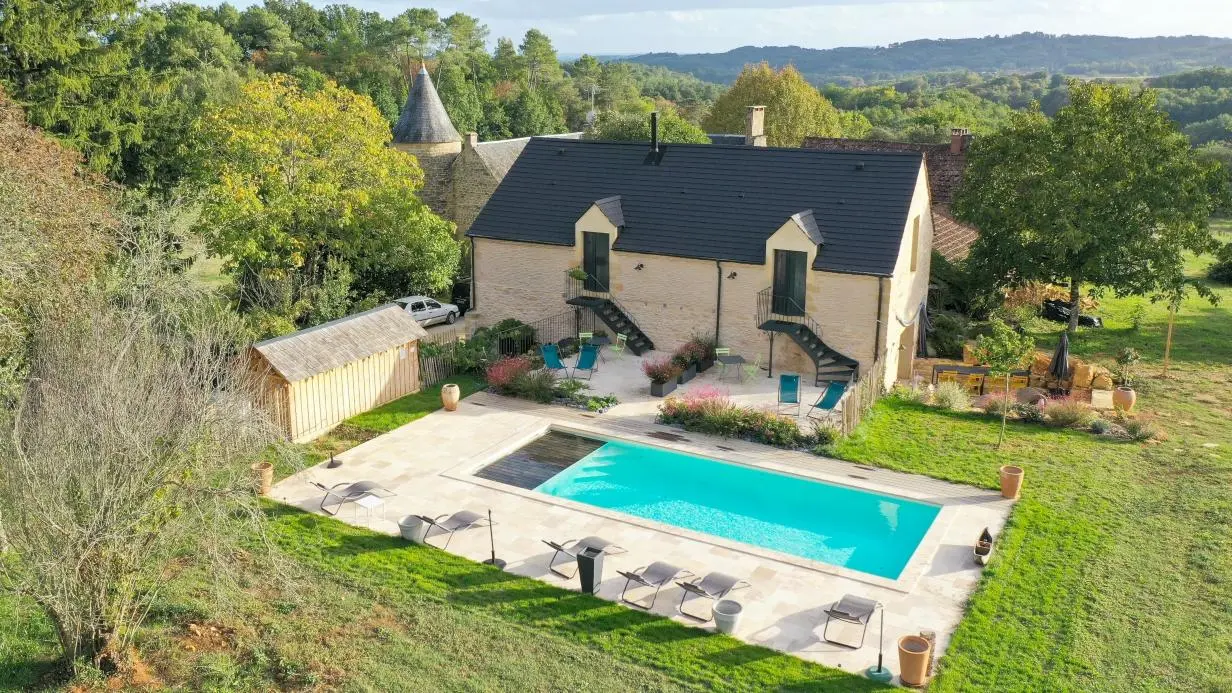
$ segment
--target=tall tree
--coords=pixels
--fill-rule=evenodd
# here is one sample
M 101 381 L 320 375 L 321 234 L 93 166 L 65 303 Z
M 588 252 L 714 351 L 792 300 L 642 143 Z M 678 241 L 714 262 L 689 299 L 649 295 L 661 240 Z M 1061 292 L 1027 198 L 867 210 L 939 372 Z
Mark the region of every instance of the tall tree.
M 642 113 L 620 113 L 613 110 L 599 114 L 595 122 L 586 132 L 586 139 L 622 141 L 650 141 L 650 115 Z M 659 138 L 662 143 L 690 143 L 709 144 L 710 140 L 701 128 L 685 120 L 672 111 L 662 111 L 659 120 Z
M 292 281 L 291 318 L 303 324 L 319 313 L 312 305 L 322 286 L 337 286 L 344 264 L 354 273 L 353 299 L 392 298 L 406 293 L 440 291 L 450 285 L 460 259 L 460 246 L 453 235 L 453 225 L 436 216 L 415 196 L 424 176 L 413 158 L 389 147 L 390 126 L 368 100 L 328 81 L 322 89 L 306 94 L 284 75 L 248 82 L 236 104 L 210 109 L 198 125 L 202 164 L 199 181 L 205 193 L 201 220 L 211 252 L 226 259 L 242 290 L 253 289 L 255 294 L 240 296 L 249 308 L 266 281 Z
M 530 29 L 526 33 L 519 47 L 520 54 L 527 71 L 527 81 L 532 88 L 553 84 L 563 78 L 563 69 L 560 63 L 555 49 L 549 37 L 541 31 L 534 29 Z
M 798 147 L 806 136 L 832 137 L 841 135 L 839 112 L 817 89 L 808 83 L 794 67 L 788 66 L 777 72 L 764 62 L 757 65 L 747 65 L 730 89 L 718 98 L 702 126 L 709 132 L 744 132 L 747 106 L 762 105 L 766 107 L 765 125 L 768 143 L 773 146 Z
M 976 140 L 970 152 L 970 163 L 954 203 L 955 214 L 982 230 L 967 262 L 991 282 L 1006 286 L 1035 280 L 1069 285 L 1071 309 L 1070 332 L 1077 330 L 1083 284 L 1089 284 L 1095 292 L 1110 289 L 1121 295 L 1142 295 L 1165 291 L 1182 283 L 1184 251 L 1201 253 L 1214 248 L 1207 218 L 1228 195 L 1226 174 L 1216 165 L 1196 159 L 1185 137 L 1157 107 L 1154 92 L 1107 84 L 1070 82 L 1071 102 L 1051 119 L 1036 111 L 1016 115 L 1005 131 Z

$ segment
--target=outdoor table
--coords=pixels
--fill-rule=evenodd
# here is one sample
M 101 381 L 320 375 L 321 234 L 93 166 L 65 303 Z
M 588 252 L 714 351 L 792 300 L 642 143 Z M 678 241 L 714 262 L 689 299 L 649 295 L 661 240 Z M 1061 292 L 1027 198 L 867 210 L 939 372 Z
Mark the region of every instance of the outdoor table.
M 372 511 L 379 508 L 381 512 L 381 518 L 384 519 L 384 500 L 376 495 L 368 494 L 361 497 L 355 501 L 355 512 L 358 517 L 359 508 L 363 508 L 366 512 L 366 525 L 370 527 L 372 518 Z
M 611 344 L 611 339 L 605 335 L 601 335 L 597 336 L 592 336 L 588 343 L 598 347 L 598 354 L 601 361 L 606 362 L 603 356 L 603 347 Z
M 969 375 L 974 374 L 987 376 L 991 370 L 985 366 L 974 366 L 951 364 L 938 364 L 933 366 L 932 379 L 932 383 L 936 384 L 938 380 L 938 374 L 941 372 L 954 372 L 960 375 Z M 1029 376 L 1030 370 L 1021 370 L 1011 372 L 1011 376 Z M 984 391 L 983 383 L 981 386 L 981 395 Z
M 723 364 L 725 368 L 734 366 L 738 376 L 739 380 L 743 381 L 743 365 L 747 362 L 741 355 L 728 354 L 730 355 L 720 355 L 716 357 L 716 362 Z

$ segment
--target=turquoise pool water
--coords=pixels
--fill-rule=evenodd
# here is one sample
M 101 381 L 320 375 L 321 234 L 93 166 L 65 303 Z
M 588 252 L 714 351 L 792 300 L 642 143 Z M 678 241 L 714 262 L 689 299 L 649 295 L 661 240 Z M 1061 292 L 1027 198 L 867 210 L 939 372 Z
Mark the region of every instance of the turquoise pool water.
M 626 442 L 608 442 L 534 488 L 539 492 L 891 579 L 897 579 L 941 509 L 937 506 Z

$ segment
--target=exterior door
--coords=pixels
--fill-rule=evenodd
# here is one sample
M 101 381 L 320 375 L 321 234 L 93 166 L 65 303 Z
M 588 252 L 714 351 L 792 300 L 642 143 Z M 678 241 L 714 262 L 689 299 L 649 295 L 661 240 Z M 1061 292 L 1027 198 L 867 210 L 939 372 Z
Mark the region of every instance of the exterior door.
M 603 233 L 583 232 L 583 269 L 588 275 L 585 284 L 585 289 L 589 291 L 607 292 L 609 285 L 609 235 Z
M 807 253 L 799 251 L 775 250 L 774 260 L 773 305 L 773 312 L 782 315 L 804 315 L 807 273 Z

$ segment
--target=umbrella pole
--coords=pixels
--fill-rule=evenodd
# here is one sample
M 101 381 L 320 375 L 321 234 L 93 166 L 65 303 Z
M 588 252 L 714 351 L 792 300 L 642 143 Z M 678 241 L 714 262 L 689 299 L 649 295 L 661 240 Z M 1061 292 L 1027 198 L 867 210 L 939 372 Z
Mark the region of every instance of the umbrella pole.
M 494 546 L 494 533 L 491 512 L 488 508 L 488 513 L 491 557 L 482 562 L 503 570 L 507 562 L 496 557 Z

